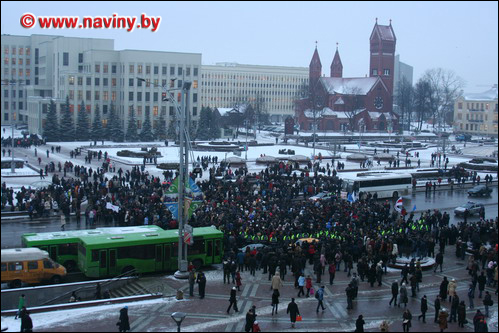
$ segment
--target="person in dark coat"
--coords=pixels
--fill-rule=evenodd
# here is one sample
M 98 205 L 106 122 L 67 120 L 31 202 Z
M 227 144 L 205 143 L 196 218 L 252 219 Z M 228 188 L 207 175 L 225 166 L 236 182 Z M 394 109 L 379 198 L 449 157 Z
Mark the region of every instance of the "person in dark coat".
M 229 306 L 227 310 L 227 314 L 229 314 L 231 307 L 234 306 L 235 313 L 236 312 L 238 312 L 237 301 L 236 295 L 237 295 L 236 287 L 233 287 L 231 290 L 229 301 L 230 302 Z
M 123 307 L 125 308 L 120 309 L 120 315 L 119 320 L 117 324 L 118 328 L 119 328 L 119 332 L 125 332 L 130 330 L 130 327 L 128 313 L 128 306 Z
M 32 332 L 33 325 L 32 320 L 27 310 L 24 310 L 21 317 L 21 332 Z
M 364 327 L 365 321 L 363 319 L 363 315 L 359 315 L 357 320 L 356 321 L 356 328 L 355 332 L 364 332 Z
M 289 303 L 287 308 L 287 312 L 290 316 L 290 320 L 291 322 L 292 328 L 294 328 L 296 320 L 297 315 L 300 315 L 300 313 L 297 305 L 294 298 L 292 298 L 290 303 Z
M 435 301 L 434 300 L 435 315 L 434 322 L 437 323 L 438 321 L 439 311 L 441 307 L 441 304 L 440 295 L 437 295 Z
M 448 282 L 447 277 L 444 277 L 444 278 L 441 284 L 440 285 L 440 296 L 441 300 L 446 301 L 447 297 L 447 293 L 449 281 Z
M 254 322 L 255 322 L 256 318 L 255 308 L 254 306 L 250 309 L 249 309 L 246 315 L 245 332 L 249 332 L 252 330 Z
M 275 314 L 277 315 L 279 300 L 279 298 L 280 294 L 278 289 L 274 289 L 272 296 L 272 316 L 274 315 L 274 311 L 275 309 Z
M 403 331 L 405 332 L 409 332 L 409 330 L 412 325 L 411 326 L 412 315 L 408 308 L 406 309 L 403 314 Z
M 199 284 L 199 291 L 200 299 L 203 299 L 205 295 L 206 279 L 206 278 L 204 274 L 205 273 L 199 272 L 197 279 L 197 283 Z
M 421 300 L 421 311 L 422 313 L 419 317 L 418 315 L 418 319 L 419 321 L 422 317 L 423 319 L 423 323 L 426 323 L 425 317 L 426 319 L 426 313 L 428 309 L 427 300 L 427 299 L 426 295 L 424 295 Z
M 459 327 L 464 328 L 464 326 L 466 319 L 466 306 L 464 301 L 461 301 L 458 307 L 458 323 Z
M 392 283 L 391 287 L 392 295 L 391 301 L 390 299 L 389 305 L 391 306 L 391 305 L 394 300 L 394 306 L 397 306 L 397 298 L 399 290 L 399 288 L 398 281 L 396 280 Z

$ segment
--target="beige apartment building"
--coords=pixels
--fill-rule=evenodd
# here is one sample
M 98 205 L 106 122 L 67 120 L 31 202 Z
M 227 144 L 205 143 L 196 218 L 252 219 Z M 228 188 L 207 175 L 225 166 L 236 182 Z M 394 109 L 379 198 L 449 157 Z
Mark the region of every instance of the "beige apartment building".
M 293 67 L 250 65 L 225 62 L 214 65 L 203 65 L 201 72 L 201 105 L 212 108 L 231 108 L 239 103 L 261 101 L 264 110 L 268 113 L 272 122 L 283 122 L 287 116 L 294 117 L 294 101 L 300 88 L 304 85 L 308 85 L 308 67 Z
M 474 93 L 464 94 L 456 100 L 454 110 L 454 131 L 457 132 L 480 136 L 498 136 L 498 89 L 496 84 L 490 89 L 482 93 Z

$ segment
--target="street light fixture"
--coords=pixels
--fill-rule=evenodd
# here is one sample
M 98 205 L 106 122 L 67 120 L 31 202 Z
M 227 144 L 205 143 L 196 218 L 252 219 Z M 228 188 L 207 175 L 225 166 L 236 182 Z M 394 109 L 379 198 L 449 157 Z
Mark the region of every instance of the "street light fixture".
M 182 323 L 185 318 L 187 314 L 183 312 L 175 312 L 171 314 L 172 319 L 177 323 L 177 332 L 181 332 L 180 328 Z

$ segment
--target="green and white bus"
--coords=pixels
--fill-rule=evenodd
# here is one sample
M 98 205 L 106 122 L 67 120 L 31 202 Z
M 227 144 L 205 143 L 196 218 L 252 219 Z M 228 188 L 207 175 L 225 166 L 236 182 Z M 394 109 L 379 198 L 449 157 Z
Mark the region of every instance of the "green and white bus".
M 151 226 L 117 227 L 89 229 L 87 230 L 77 230 L 56 232 L 36 233 L 26 233 L 21 238 L 23 247 L 36 247 L 48 252 L 51 259 L 65 267 L 69 273 L 77 269 L 78 257 L 78 244 L 80 237 L 89 236 L 138 233 L 165 231 L 161 228 L 153 225 Z
M 78 267 L 87 277 L 98 278 L 110 277 L 134 270 L 143 273 L 178 270 L 178 230 L 172 230 L 150 231 L 139 233 L 130 233 L 99 235 L 89 235 L 80 237 L 78 244 Z M 213 227 L 193 228 L 194 245 L 187 247 L 188 260 L 198 269 L 202 266 L 221 263 L 223 255 L 223 233 Z

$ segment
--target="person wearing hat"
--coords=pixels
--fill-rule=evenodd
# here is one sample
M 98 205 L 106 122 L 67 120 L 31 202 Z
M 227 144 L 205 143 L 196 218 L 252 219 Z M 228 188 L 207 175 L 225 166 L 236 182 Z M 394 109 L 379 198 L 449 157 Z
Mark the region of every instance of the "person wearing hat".
M 452 298 L 456 296 L 457 283 L 455 279 L 453 279 L 449 282 L 447 290 L 449 298 L 449 301 L 452 305 Z
M 130 331 L 130 327 L 128 313 L 128 306 L 123 307 L 125 308 L 120 309 L 120 315 L 119 320 L 116 325 L 118 326 L 119 330 L 119 332 L 123 332 Z
M 261 332 L 261 329 L 260 329 L 258 321 L 255 321 L 253 324 L 253 332 Z
M 438 321 L 440 329 L 440 332 L 443 332 L 447 327 L 448 329 L 448 324 L 447 317 L 448 319 L 448 314 L 445 308 L 442 308 L 439 313 Z
M 236 297 L 237 293 L 236 287 L 232 287 L 230 294 L 229 302 L 230 302 L 229 306 L 227 310 L 227 314 L 229 314 L 231 307 L 234 306 L 234 308 L 235 312 L 239 312 L 238 309 L 237 305 L 237 301 Z

